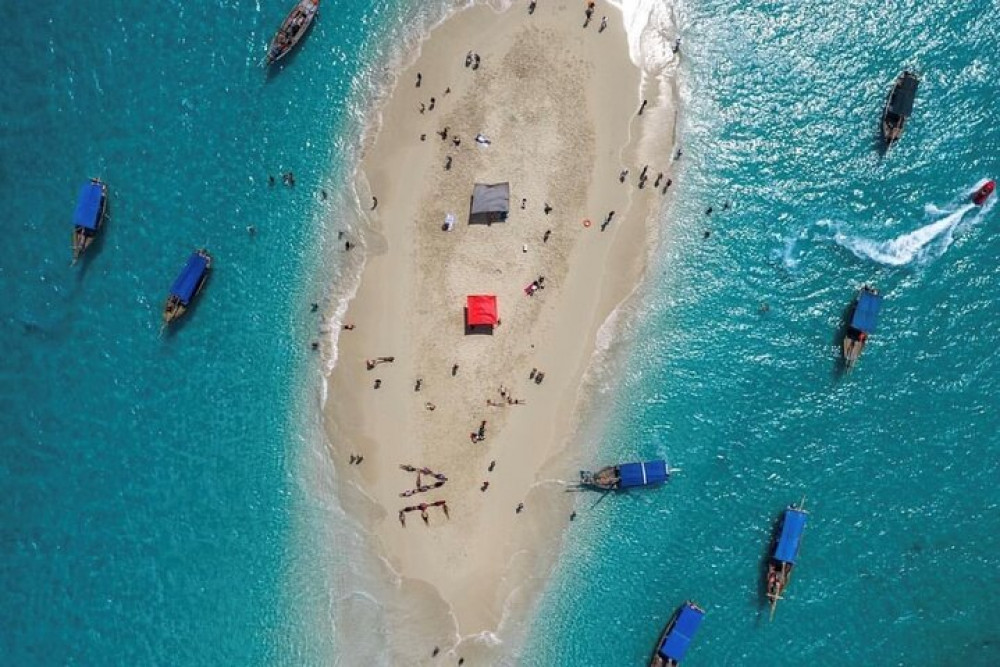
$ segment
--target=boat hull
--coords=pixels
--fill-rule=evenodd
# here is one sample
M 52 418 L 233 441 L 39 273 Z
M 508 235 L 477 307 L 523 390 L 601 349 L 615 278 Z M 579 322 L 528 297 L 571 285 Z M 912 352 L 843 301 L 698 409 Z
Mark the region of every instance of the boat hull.
M 300 0 L 282 23 L 271 41 L 266 59 L 267 66 L 280 60 L 293 50 L 305 35 L 314 20 L 319 8 L 319 0 Z

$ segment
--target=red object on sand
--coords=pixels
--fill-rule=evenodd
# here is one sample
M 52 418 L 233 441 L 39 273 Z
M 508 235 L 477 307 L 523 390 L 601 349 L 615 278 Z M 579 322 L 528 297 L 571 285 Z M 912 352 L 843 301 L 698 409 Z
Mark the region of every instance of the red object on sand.
M 995 190 L 995 180 L 989 180 L 973 194 L 972 199 L 973 203 L 978 206 L 982 206 Z
M 469 327 L 482 326 L 494 326 L 498 323 L 497 306 L 497 300 L 495 295 L 471 295 L 467 297 L 467 324 Z

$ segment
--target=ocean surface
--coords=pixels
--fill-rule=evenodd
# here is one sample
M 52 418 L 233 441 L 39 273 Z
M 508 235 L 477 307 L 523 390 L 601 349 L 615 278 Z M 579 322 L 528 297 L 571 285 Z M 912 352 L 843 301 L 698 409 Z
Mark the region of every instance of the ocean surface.
M 626 309 L 630 325 L 598 363 L 602 391 L 584 431 L 596 463 L 665 455 L 681 470 L 667 488 L 621 497 L 582 496 L 561 557 L 512 661 L 526 665 L 644 665 L 666 618 L 684 599 L 696 599 L 709 613 L 685 664 L 1000 664 L 1000 492 L 997 488 L 1000 270 L 997 210 L 968 208 L 967 195 L 983 178 L 1000 176 L 1000 132 L 995 125 L 1000 22 L 990 2 L 849 3 L 680 0 L 674 17 L 683 36 L 681 158 L 665 216 L 664 243 L 638 299 Z M 0 346 L 0 665 L 325 665 L 337 663 L 337 602 L 356 596 L 378 622 L 378 603 L 355 583 L 366 545 L 333 498 L 338 476 L 325 455 L 319 419 L 323 367 L 310 342 L 329 343 L 321 321 L 353 288 L 358 259 L 342 251 L 338 231 L 355 239 L 358 211 L 350 185 L 363 130 L 402 53 L 457 3 L 393 0 L 324 2 L 320 17 L 298 52 L 267 77 L 259 63 L 290 2 L 158 3 L 27 3 L 0 23 L 0 37 L 15 54 L 0 76 L 0 190 L 8 212 L 0 255 Z M 804 496 L 811 513 L 799 567 L 772 624 L 761 601 L 761 570 L 773 524 L 784 506 Z M 854 292 L 867 281 L 886 295 L 881 325 L 855 371 L 845 375 L 837 363 L 837 332 Z M 101 240 L 80 264 L 70 268 L 70 221 L 78 187 L 92 175 L 110 184 L 110 217 Z M 214 253 L 215 267 L 199 302 L 180 325 L 161 335 L 159 309 L 187 254 L 199 246 Z M 886 156 L 877 151 L 877 121 L 890 81 L 906 66 L 924 76 L 904 140 Z M 655 58 L 674 35 L 654 29 L 641 40 L 643 57 Z M 625 3 L 641 29 L 645 1 Z
M 662 249 L 638 298 L 630 307 L 633 324 L 602 364 L 596 445 L 593 464 L 666 456 L 680 471 L 665 488 L 620 496 L 583 496 L 553 580 L 544 593 L 519 661 L 523 665 L 645 665 L 668 617 L 688 598 L 708 611 L 684 665 L 1000 665 L 1000 517 L 998 396 L 1000 392 L 1000 207 L 972 208 L 968 195 L 983 179 L 1000 177 L 1000 130 L 996 122 L 1000 29 L 995 3 L 930 1 L 921 3 L 680 0 L 675 17 L 683 37 L 681 157 Z M 810 517 L 792 584 L 771 623 L 763 601 L 762 576 L 773 527 L 783 508 L 805 496 Z M 842 372 L 837 346 L 846 308 L 864 283 L 877 286 L 885 297 L 880 326 L 853 372 Z M 884 156 L 877 141 L 878 121 L 890 84 L 905 67 L 922 74 L 913 116 L 900 143 Z

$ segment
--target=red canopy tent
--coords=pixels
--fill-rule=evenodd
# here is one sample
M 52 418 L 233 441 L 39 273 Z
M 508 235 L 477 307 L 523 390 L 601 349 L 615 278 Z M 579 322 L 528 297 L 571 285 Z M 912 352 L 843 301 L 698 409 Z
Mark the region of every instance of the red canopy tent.
M 466 322 L 469 327 L 485 326 L 492 327 L 496 325 L 498 321 L 497 300 L 495 295 L 469 295 L 467 298 L 467 305 Z

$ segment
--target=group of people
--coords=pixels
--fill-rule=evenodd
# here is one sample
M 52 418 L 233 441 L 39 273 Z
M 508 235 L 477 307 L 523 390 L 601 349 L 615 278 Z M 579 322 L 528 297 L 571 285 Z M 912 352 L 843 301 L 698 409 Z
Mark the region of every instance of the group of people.
M 416 472 L 416 480 L 415 487 L 404 491 L 400 493 L 400 497 L 409 497 L 418 493 L 424 493 L 442 487 L 449 479 L 443 474 L 435 472 L 426 467 L 418 469 L 413 466 L 406 464 L 400 464 L 400 468 L 407 472 Z M 431 484 L 423 484 L 421 476 L 427 477 L 431 477 L 436 480 Z
M 424 521 L 425 525 L 429 525 L 428 509 L 432 507 L 440 507 L 444 513 L 446 517 L 450 519 L 449 509 L 445 500 L 440 500 L 430 503 L 423 503 L 413 506 L 408 506 L 400 510 L 398 514 L 399 521 L 404 528 L 406 524 L 406 514 L 413 511 L 420 511 L 422 520 Z
M 478 70 L 480 66 L 481 60 L 480 55 L 470 50 L 467 54 L 465 61 L 465 67 L 474 70 Z

